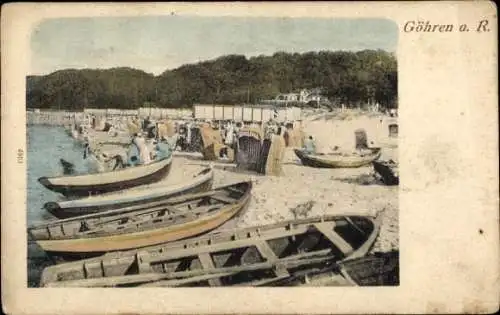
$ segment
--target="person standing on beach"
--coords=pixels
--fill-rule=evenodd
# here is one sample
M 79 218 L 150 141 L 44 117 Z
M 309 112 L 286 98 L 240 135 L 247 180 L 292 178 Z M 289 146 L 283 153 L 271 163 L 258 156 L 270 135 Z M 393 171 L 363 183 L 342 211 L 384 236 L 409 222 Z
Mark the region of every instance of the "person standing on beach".
M 232 124 L 228 124 L 226 131 L 225 138 L 225 144 L 231 147 L 233 146 L 234 138 L 234 131 L 233 126 Z
M 191 136 L 192 131 L 191 130 L 193 126 L 193 125 L 190 120 L 186 125 L 186 142 L 188 149 L 191 145 L 191 140 L 192 134 Z
M 135 140 L 135 142 L 139 150 L 139 154 L 141 163 L 145 165 L 150 163 L 151 161 L 149 152 L 148 148 L 146 144 L 146 141 L 142 133 L 139 133 Z
M 257 164 L 257 172 L 262 173 L 260 174 L 265 174 L 266 167 L 266 163 L 268 158 L 269 151 L 271 147 L 273 136 L 277 134 L 278 130 L 276 124 L 271 118 L 264 126 L 264 137 L 261 148 Z
M 186 129 L 185 125 L 180 125 L 177 135 L 178 137 L 176 141 L 176 147 L 179 146 L 181 151 L 185 151 L 187 148 L 187 127 Z
M 241 122 L 237 122 L 234 128 L 234 131 L 236 135 L 237 135 L 242 127 L 242 126 Z
M 285 142 L 285 147 L 288 147 L 290 144 L 290 136 L 287 128 L 285 128 L 284 127 L 283 138 Z
M 272 135 L 277 133 L 278 129 L 275 122 L 274 122 L 271 118 L 266 124 L 264 128 L 264 138 L 270 140 L 272 137 Z
M 136 141 L 138 134 L 134 134 L 132 141 L 131 141 L 129 150 L 127 154 L 128 164 L 128 165 L 133 166 L 140 164 L 139 155 L 139 148 Z

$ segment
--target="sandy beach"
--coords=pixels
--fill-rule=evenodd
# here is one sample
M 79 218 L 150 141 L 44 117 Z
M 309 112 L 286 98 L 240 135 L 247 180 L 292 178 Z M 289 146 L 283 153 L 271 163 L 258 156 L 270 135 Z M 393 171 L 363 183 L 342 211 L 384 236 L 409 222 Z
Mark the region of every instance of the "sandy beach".
M 313 200 L 312 207 L 306 216 L 310 217 L 326 214 L 341 214 L 380 215 L 382 220 L 381 231 L 372 251 L 387 251 L 399 249 L 399 223 L 398 186 L 385 186 L 373 177 L 374 171 L 372 165 L 351 169 L 322 169 L 303 166 L 290 146 L 286 151 L 283 163 L 283 176 L 278 177 L 238 172 L 233 164 L 226 164 L 217 162 L 203 161 L 200 153 L 175 152 L 171 174 L 165 179 L 165 183 L 181 181 L 184 176 L 203 165 L 214 164 L 215 171 L 214 186 L 220 186 L 247 180 L 253 180 L 252 199 L 248 207 L 241 216 L 224 225 L 219 229 L 267 224 L 295 218 L 292 209 Z M 362 116 L 343 120 L 333 118 L 327 119 L 307 120 L 303 122 L 304 131 L 317 139 L 318 146 L 322 148 L 338 145 L 340 149 L 351 150 L 354 146 L 354 129 L 363 128 L 367 131 L 369 143 L 373 142 L 370 146 L 379 146 L 383 149 L 381 159 L 390 159 L 397 160 L 397 139 L 388 137 L 388 124 L 395 120 L 386 116 L 377 116 L 371 117 Z
M 371 250 L 373 252 L 386 252 L 399 249 L 399 213 L 398 186 L 387 186 L 375 179 L 372 165 L 356 168 L 323 169 L 304 166 L 294 152 L 294 147 L 289 147 L 285 150 L 281 176 L 269 176 L 237 170 L 235 163 L 203 160 L 202 154 L 198 152 L 185 152 L 175 151 L 170 174 L 160 182 L 151 185 L 174 185 L 184 182 L 210 164 L 214 167 L 214 187 L 229 185 L 237 182 L 251 180 L 253 184 L 252 197 L 247 207 L 234 218 L 216 230 L 222 230 L 269 224 L 291 219 L 327 215 L 376 215 L 380 217 L 381 227 L 379 235 Z M 319 152 L 329 152 L 336 146 L 338 151 L 353 152 L 355 141 L 355 130 L 362 128 L 366 130 L 369 147 L 381 147 L 381 159 L 398 161 L 398 137 L 389 137 L 388 124 L 397 123 L 397 119 L 379 114 L 355 112 L 326 112 L 310 111 L 301 123 L 305 136 L 313 136 Z M 51 264 L 40 249 L 30 246 L 29 257 L 29 277 L 31 286 L 37 286 L 39 277 L 43 268 Z M 98 142 L 105 142 L 99 148 L 110 156 L 126 153 L 126 146 L 104 132 L 95 132 Z M 68 141 L 63 147 L 72 154 L 60 154 L 74 163 L 82 164 L 80 152 L 83 148 L 77 141 L 64 134 Z M 32 216 L 39 220 L 52 215 L 48 214 L 41 215 L 37 214 Z M 296 209 L 307 209 L 304 214 L 296 217 Z M 48 194 L 48 191 L 35 189 L 37 194 Z M 43 175 L 46 171 L 40 171 L 39 176 Z M 138 187 L 139 190 L 150 186 Z M 36 207 L 42 207 L 38 202 Z M 61 166 L 55 163 L 56 168 Z

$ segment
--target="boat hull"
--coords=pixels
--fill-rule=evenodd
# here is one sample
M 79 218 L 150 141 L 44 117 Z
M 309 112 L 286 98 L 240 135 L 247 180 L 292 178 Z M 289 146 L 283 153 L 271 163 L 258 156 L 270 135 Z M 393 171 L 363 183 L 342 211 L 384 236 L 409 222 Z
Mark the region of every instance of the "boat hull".
M 142 185 L 154 183 L 160 181 L 168 175 L 171 169 L 172 162 L 171 161 L 159 169 L 146 175 L 120 181 L 120 180 L 105 183 L 95 184 L 97 183 L 89 184 L 80 183 L 78 184 L 72 184 L 71 182 L 64 184 L 56 184 L 53 178 L 42 177 L 37 180 L 48 189 L 61 194 L 67 197 L 86 197 L 93 195 L 114 192 Z M 95 176 L 95 178 L 100 178 L 98 177 L 105 173 L 89 175 L 86 176 Z
M 101 254 L 106 252 L 139 248 L 183 239 L 196 236 L 210 231 L 220 226 L 232 218 L 246 207 L 251 197 L 251 184 L 250 187 L 240 199 L 236 203 L 224 206 L 220 211 L 216 211 L 212 214 L 201 217 L 194 220 L 169 226 L 142 231 L 93 237 L 63 239 L 49 240 L 36 240 L 37 244 L 50 256 L 68 256 L 69 260 L 74 255 L 80 257 L 87 255 Z
M 364 166 L 369 164 L 380 157 L 381 153 L 380 148 L 374 148 L 372 154 L 365 156 L 340 158 L 336 160 L 326 158 L 321 156 L 315 155 L 310 155 L 302 151 L 303 150 L 295 149 L 294 151 L 297 156 L 301 161 L 303 165 L 318 168 L 356 168 Z
M 201 180 L 175 189 L 169 189 L 169 186 L 165 187 L 165 192 L 159 196 L 147 196 L 133 200 L 128 200 L 124 198 L 127 196 L 120 196 L 116 193 L 111 195 L 118 195 L 116 199 L 110 199 L 105 202 L 95 202 L 90 198 L 84 198 L 89 199 L 87 203 L 83 200 L 78 200 L 67 206 L 64 202 L 49 202 L 44 205 L 45 209 L 57 218 L 62 219 L 83 215 L 117 209 L 125 207 L 136 206 L 142 205 L 145 209 L 149 203 L 157 202 L 185 194 L 204 192 L 211 189 L 213 181 L 213 171 L 211 169 L 210 173 Z
M 395 185 L 399 185 L 399 177 L 395 175 L 392 169 L 387 165 L 386 164 L 375 161 L 372 162 L 375 171 L 379 174 L 381 178 L 384 183 L 385 184 L 389 186 Z

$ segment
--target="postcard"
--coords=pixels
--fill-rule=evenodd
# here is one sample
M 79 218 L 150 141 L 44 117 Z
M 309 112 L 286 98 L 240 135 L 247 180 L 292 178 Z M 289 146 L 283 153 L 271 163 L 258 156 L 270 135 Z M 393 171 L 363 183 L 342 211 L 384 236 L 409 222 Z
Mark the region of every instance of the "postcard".
M 2 16 L 2 295 L 4 312 L 15 314 L 147 314 L 434 313 L 493 313 L 499 308 L 498 86 L 497 13 L 493 2 L 449 2 L 134 3 L 15 3 L 3 5 Z

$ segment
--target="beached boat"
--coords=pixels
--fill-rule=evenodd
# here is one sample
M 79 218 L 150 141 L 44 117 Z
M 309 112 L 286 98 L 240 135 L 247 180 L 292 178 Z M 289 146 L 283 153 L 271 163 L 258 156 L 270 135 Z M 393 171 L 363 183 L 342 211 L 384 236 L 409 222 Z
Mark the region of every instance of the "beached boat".
M 366 255 L 378 235 L 380 223 L 378 219 L 362 216 L 325 216 L 289 221 L 266 225 L 218 232 L 182 241 L 132 251 L 111 253 L 95 258 L 52 266 L 44 269 L 39 286 L 46 287 L 107 287 L 140 286 L 164 287 L 175 286 L 227 286 L 231 285 L 258 286 L 273 285 L 274 282 L 290 277 L 304 269 L 327 266 L 346 259 L 353 259 Z
M 30 227 L 28 233 L 49 256 L 84 257 L 111 251 L 124 250 L 148 246 L 195 236 L 212 230 L 226 222 L 239 212 L 250 201 L 252 182 L 242 182 L 202 193 L 186 195 L 173 198 L 167 203 L 161 203 L 157 206 L 150 202 L 148 209 L 133 207 L 114 210 L 62 220 L 57 220 Z
M 167 176 L 170 170 L 172 162 L 172 157 L 170 156 L 160 160 L 156 161 L 149 164 L 126 168 L 118 170 L 94 174 L 77 175 L 56 177 L 41 177 L 38 180 L 42 185 L 51 190 L 62 194 L 67 197 L 86 197 L 91 195 L 112 192 L 137 186 L 157 182 Z
M 169 185 L 164 183 L 159 183 L 122 190 L 117 192 L 98 195 L 79 199 L 47 202 L 43 207 L 56 217 L 60 219 L 117 209 L 134 206 L 138 206 L 138 208 L 147 208 L 151 202 L 158 206 L 160 201 L 167 202 L 169 198 L 190 193 L 204 192 L 211 189 L 212 185 L 214 172 L 212 168 L 206 168 L 192 178 L 189 178 L 184 182 L 173 185 Z
M 399 175 L 397 169 L 397 165 L 394 161 L 390 160 L 391 161 L 372 161 L 373 166 L 375 171 L 378 175 L 384 184 L 389 185 L 398 185 L 399 183 Z
M 350 154 L 340 153 L 316 154 L 309 154 L 299 149 L 295 149 L 294 152 L 301 161 L 303 165 L 319 168 L 354 168 L 364 166 L 379 158 L 381 154 L 381 148 L 370 148 L 368 153 L 364 154 L 360 153 L 354 153 Z

